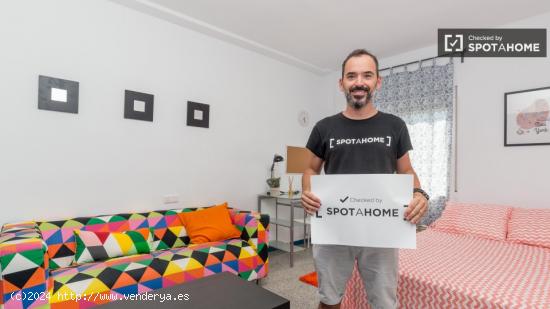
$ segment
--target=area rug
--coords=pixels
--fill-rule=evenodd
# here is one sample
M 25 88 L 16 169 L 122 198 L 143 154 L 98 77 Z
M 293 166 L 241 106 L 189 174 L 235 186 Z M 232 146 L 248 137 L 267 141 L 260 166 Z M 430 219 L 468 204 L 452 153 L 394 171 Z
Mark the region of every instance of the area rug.
M 299 277 L 299 280 L 307 284 L 309 284 L 313 286 L 318 287 L 317 275 L 316 272 L 312 272 Z

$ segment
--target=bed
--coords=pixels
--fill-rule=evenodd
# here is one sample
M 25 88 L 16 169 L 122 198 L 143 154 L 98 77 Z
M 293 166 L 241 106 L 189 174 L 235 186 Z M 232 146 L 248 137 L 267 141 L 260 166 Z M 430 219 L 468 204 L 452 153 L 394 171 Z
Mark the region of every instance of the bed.
M 417 234 L 417 249 L 400 249 L 400 264 L 398 288 L 398 308 L 550 308 L 550 209 L 529 209 L 495 205 L 448 203 L 442 217 L 424 231 Z M 359 309 L 369 307 L 366 293 L 358 273 L 355 269 L 352 277 L 348 283 L 341 308 Z

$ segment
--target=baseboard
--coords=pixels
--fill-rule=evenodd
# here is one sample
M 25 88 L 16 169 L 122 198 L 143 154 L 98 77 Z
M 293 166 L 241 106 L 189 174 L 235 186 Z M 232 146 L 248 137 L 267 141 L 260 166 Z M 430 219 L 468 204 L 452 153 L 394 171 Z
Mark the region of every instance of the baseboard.
M 306 240 L 302 239 L 300 240 L 294 241 L 294 245 L 304 245 L 305 241 Z M 268 252 L 277 251 L 283 251 L 281 250 L 270 246 L 268 250 Z

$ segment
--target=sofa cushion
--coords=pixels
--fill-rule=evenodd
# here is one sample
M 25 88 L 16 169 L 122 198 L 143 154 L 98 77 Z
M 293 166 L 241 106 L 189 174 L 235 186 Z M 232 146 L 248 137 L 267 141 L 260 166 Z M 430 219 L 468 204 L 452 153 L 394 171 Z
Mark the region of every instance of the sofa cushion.
M 151 227 L 155 229 L 155 235 L 157 235 L 157 241 L 162 239 L 165 235 L 169 237 L 163 241 L 166 244 L 171 243 L 169 240 L 170 234 L 166 234 L 166 228 L 177 226 L 183 226 L 177 215 L 182 210 L 159 210 L 143 213 L 128 213 L 91 217 L 81 217 L 63 220 L 38 222 L 39 228 L 48 247 L 48 254 L 50 258 L 50 269 L 56 269 L 70 266 L 74 259 L 76 247 L 74 235 L 74 230 L 77 229 L 87 231 L 112 232 L 121 232 Z M 183 242 L 187 244 L 185 236 L 181 236 L 179 241 L 173 241 L 172 244 L 177 247 Z
M 135 231 L 125 231 L 121 233 L 97 232 L 77 230 L 74 231 L 76 244 L 75 263 L 80 264 L 95 261 L 105 260 L 116 257 L 147 253 L 150 253 L 150 244 L 152 241 L 151 231 L 147 228 L 143 228 Z
M 170 210 L 162 210 L 149 212 L 146 216 L 148 225 L 153 231 L 153 240 L 151 248 L 151 251 L 182 247 L 188 245 L 190 241 L 185 228 L 182 223 L 178 215 L 181 211 L 181 209 L 172 209 Z
M 162 228 L 150 228 L 152 232 L 153 239 L 151 245 L 151 251 L 162 250 L 166 249 L 182 247 L 188 245 L 190 241 L 189 237 L 184 226 L 180 225 L 181 226 L 174 226 Z
M 507 240 L 517 243 L 550 248 L 550 209 L 543 209 L 513 208 L 511 214 L 508 226 L 508 231 Z
M 90 217 L 81 217 L 63 220 L 38 222 L 39 229 L 48 247 L 48 254 L 50 258 L 50 269 L 56 269 L 70 266 L 74 260 L 76 248 L 74 233 L 76 229 L 88 231 L 109 232 L 120 232 L 149 227 L 147 219 L 147 213 L 131 213 L 126 214 L 120 214 L 104 216 Z
M 106 261 L 95 262 L 68 268 L 55 270 L 51 274 L 53 282 L 52 303 L 69 302 L 63 293 L 95 295 L 108 294 L 115 295 L 146 292 L 151 290 L 163 288 L 204 277 L 221 272 L 230 272 L 248 280 L 254 280 L 258 278 L 258 271 L 264 264 L 255 251 L 247 242 L 240 239 L 231 239 L 226 241 L 206 243 L 189 247 L 176 248 L 144 254 L 110 259 Z M 105 303 L 104 297 L 94 297 L 94 299 L 89 299 L 87 305 L 91 303 Z
M 94 296 L 94 300 L 90 298 L 87 304 L 92 303 L 98 304 L 102 303 L 106 303 L 114 299 L 100 299 L 102 295 L 114 295 L 117 293 L 136 293 L 161 288 L 162 286 L 162 276 L 156 271 L 151 266 L 154 257 L 150 254 L 135 255 L 115 258 L 104 261 L 88 263 L 74 267 L 57 269 L 51 272 L 51 277 L 53 284 L 51 288 L 51 297 L 50 302 L 53 304 L 64 303 L 68 303 L 67 308 L 78 308 L 75 301 L 70 299 L 66 295 L 71 293 L 83 296 Z M 58 308 L 65 308 L 62 304 Z
M 200 210 L 188 212 L 183 212 L 179 214 L 180 218 L 188 233 L 193 244 L 197 244 L 234 238 L 240 238 L 241 232 L 233 224 L 227 207 L 227 203 Z
M 173 271 L 179 269 L 183 272 L 189 272 L 197 274 L 205 274 L 203 276 L 224 271 L 228 271 L 239 275 L 248 280 L 253 280 L 258 278 L 257 272 L 263 263 L 254 248 L 249 244 L 241 239 L 228 239 L 228 240 L 198 244 L 192 244 L 187 247 L 171 249 L 163 251 L 152 252 L 152 255 L 157 259 L 171 262 L 167 267 Z
M 499 240 L 503 241 L 506 239 L 507 223 L 511 209 L 509 206 L 452 202 L 448 201 L 440 218 L 433 223 L 430 227 L 443 232 L 471 235 L 488 239 Z

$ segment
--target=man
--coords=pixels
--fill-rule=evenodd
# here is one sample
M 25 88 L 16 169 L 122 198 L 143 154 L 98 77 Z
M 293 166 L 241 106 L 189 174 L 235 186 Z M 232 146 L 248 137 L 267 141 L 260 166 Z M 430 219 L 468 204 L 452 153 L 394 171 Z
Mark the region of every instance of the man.
M 339 82 L 340 89 L 345 95 L 348 104 L 343 112 L 326 118 L 318 122 L 313 129 L 306 147 L 311 151 L 309 168 L 304 172 L 302 180 L 302 205 L 309 214 L 313 214 L 322 206 L 320 200 L 311 191 L 310 176 L 319 174 L 323 166 L 326 174 L 412 174 L 414 178 L 414 195 L 406 211 L 404 220 L 417 224 L 427 210 L 429 197 L 420 187 L 420 183 L 410 161 L 408 153 L 412 148 L 406 124 L 397 116 L 377 111 L 372 101 L 375 91 L 381 87 L 381 78 L 378 71 L 378 62 L 376 57 L 364 49 L 352 51 L 342 64 L 342 76 Z M 321 297 L 319 308 L 339 308 L 345 287 L 356 261 L 368 295 L 368 299 L 372 308 L 397 308 L 398 249 L 343 246 L 339 245 L 313 245 L 313 253 L 319 284 L 319 293 Z M 362 139 L 370 137 L 384 137 L 385 143 L 338 143 L 338 139 Z

